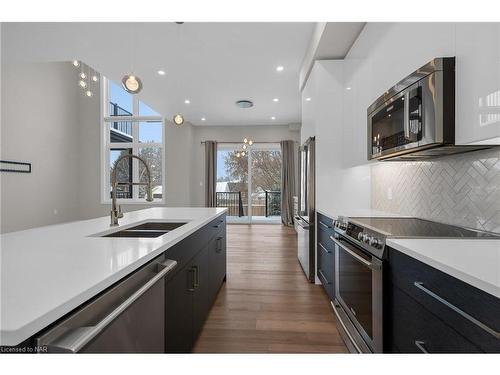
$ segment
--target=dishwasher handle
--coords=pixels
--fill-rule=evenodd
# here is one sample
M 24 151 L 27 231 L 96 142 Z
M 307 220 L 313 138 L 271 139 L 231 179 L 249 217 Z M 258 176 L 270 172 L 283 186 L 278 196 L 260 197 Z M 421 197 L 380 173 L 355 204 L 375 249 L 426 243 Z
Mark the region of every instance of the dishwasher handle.
M 177 262 L 173 260 L 168 259 L 158 264 L 160 270 L 157 274 L 144 284 L 122 303 L 94 326 L 82 327 L 72 329 L 60 337 L 51 342 L 44 344 L 47 348 L 49 352 L 54 352 L 77 353 L 94 338 L 98 335 L 122 313 L 160 280 L 165 277 L 168 273 L 176 267 Z
M 309 230 L 310 226 L 310 225 L 299 216 L 295 216 L 295 219 L 299 227 L 300 227 L 305 230 Z

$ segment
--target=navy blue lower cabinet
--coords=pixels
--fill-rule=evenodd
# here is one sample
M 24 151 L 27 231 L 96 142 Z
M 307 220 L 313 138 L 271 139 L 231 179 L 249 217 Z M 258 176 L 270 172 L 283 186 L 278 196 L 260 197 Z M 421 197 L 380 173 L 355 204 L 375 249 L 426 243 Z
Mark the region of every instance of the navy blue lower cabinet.
M 389 312 L 387 334 L 399 350 L 411 352 L 417 347 L 422 352 L 422 347 L 429 352 L 472 352 L 500 353 L 500 299 L 419 261 L 396 250 L 389 248 L 386 275 L 389 279 L 385 293 L 390 296 L 388 306 Z M 414 345 L 413 341 L 424 341 L 426 345 Z
M 333 234 L 332 219 L 318 213 L 317 236 L 317 275 L 330 299 L 333 301 L 335 293 L 335 246 L 333 242 L 330 238 Z
M 166 282 L 166 314 L 165 336 L 167 353 L 190 353 L 203 327 L 205 321 L 226 276 L 226 236 L 225 215 L 211 222 L 167 251 L 167 257 L 172 258 L 179 261 L 178 270 Z
M 422 306 L 398 288 L 393 286 L 390 291 L 389 299 L 391 300 L 389 313 L 392 315 L 390 335 L 387 338 L 398 351 L 404 353 L 476 353 L 481 352 L 477 347 Z

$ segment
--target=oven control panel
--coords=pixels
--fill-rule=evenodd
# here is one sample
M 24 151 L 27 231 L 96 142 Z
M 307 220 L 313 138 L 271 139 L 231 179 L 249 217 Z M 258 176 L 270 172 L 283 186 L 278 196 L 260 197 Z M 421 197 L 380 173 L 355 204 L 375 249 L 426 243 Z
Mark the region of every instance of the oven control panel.
M 352 240 L 356 243 L 360 244 L 363 248 L 369 251 L 374 251 L 378 254 L 379 252 L 382 253 L 385 246 L 385 242 L 383 236 L 376 232 L 354 223 L 350 222 L 344 218 L 340 218 L 334 221 L 334 226 L 336 231 Z

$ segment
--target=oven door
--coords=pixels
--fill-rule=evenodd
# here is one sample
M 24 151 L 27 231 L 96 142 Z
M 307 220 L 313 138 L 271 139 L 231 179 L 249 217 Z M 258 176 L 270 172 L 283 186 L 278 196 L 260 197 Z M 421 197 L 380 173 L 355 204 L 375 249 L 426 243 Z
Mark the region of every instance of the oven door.
M 383 332 L 382 305 L 382 261 L 374 256 L 368 254 L 338 235 L 334 240 L 335 244 L 336 268 L 336 299 L 352 324 L 344 324 L 348 327 L 354 327 L 357 332 L 350 332 L 352 337 L 360 336 L 372 352 L 379 353 L 383 352 L 383 343 L 382 336 Z
M 368 115 L 368 159 L 378 158 L 406 150 L 419 147 L 419 143 L 422 139 L 423 133 L 422 98 L 422 88 L 418 82 L 388 100 L 384 104 Z

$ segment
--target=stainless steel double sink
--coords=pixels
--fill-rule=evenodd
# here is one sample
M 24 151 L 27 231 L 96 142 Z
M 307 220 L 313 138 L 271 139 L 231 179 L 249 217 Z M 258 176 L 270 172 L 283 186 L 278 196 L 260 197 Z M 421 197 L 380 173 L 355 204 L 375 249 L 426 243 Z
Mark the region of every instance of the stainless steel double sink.
M 147 222 L 139 225 L 127 228 L 122 230 L 100 236 L 103 237 L 114 237 L 137 238 L 155 238 L 163 235 L 187 223 L 188 222 Z

